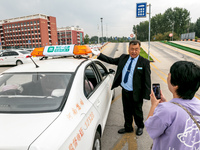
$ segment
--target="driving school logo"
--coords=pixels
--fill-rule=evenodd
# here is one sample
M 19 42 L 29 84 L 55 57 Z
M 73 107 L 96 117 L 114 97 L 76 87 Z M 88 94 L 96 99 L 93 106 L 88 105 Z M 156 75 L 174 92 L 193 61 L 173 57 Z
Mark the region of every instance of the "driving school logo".
M 57 52 L 69 52 L 70 48 L 70 46 L 59 46 L 53 47 L 55 46 L 50 46 L 47 51 L 48 53 Z

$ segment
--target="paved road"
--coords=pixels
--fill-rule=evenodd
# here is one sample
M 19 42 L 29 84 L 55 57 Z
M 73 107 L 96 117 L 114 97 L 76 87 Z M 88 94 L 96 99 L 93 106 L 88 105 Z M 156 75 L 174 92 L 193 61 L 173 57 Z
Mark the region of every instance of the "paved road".
M 173 41 L 173 43 L 174 43 L 188 47 L 193 48 L 199 50 L 200 50 L 200 43 L 199 42 L 189 41 Z
M 137 136 L 133 133 L 121 135 L 117 133 L 118 129 L 122 128 L 124 123 L 122 107 L 121 93 L 121 89 L 119 86 L 116 90 L 116 95 L 111 107 L 106 126 L 102 139 L 102 150 L 148 150 L 153 142 L 145 130 L 142 136 Z M 173 63 L 177 61 L 182 60 L 192 61 L 200 65 L 200 56 L 195 55 L 164 44 L 159 42 L 151 42 L 150 55 L 156 61 L 151 64 L 151 75 L 152 83 L 160 83 L 163 92 L 165 96 L 168 100 L 172 99 L 172 96 L 168 89 L 167 84 L 167 77 L 170 67 Z M 120 56 L 123 53 L 127 53 L 128 43 L 122 43 L 118 44 L 110 43 L 101 52 L 109 56 L 116 57 Z M 146 120 L 150 107 L 150 101 L 144 100 L 143 110 L 144 112 L 144 117 Z M 143 49 L 147 51 L 148 46 L 148 42 L 142 42 Z M 108 68 L 116 68 L 115 66 L 106 64 Z M 196 95 L 200 100 L 200 91 L 199 90 Z
M 112 103 L 107 122 L 106 127 L 102 139 L 102 150 L 148 150 L 153 142 L 145 130 L 142 136 L 137 136 L 133 133 L 121 135 L 117 133 L 118 129 L 122 128 L 124 123 L 122 107 L 121 94 L 121 88 L 119 87 L 115 89 L 115 94 L 116 92 L 115 98 Z M 153 58 L 155 62 L 151 63 L 151 75 L 152 83 L 160 83 L 162 91 L 167 99 L 170 100 L 172 96 L 168 89 L 167 84 L 167 75 L 172 64 L 177 61 L 182 60 L 192 61 L 200 65 L 200 56 L 195 55 L 164 44 L 159 42 L 151 42 L 150 54 L 152 58 Z M 106 47 L 102 49 L 102 53 L 112 57 L 118 57 L 123 53 L 127 53 L 128 43 L 109 43 Z M 150 107 L 150 101 L 144 100 L 143 110 L 144 112 L 144 117 L 146 120 Z M 142 47 L 146 52 L 148 47 L 148 42 L 142 42 Z M 116 69 L 116 66 L 111 65 L 104 63 L 108 68 L 112 68 Z M 0 67 L 0 72 L 1 72 L 11 67 Z M 200 89 L 196 95 L 200 100 Z

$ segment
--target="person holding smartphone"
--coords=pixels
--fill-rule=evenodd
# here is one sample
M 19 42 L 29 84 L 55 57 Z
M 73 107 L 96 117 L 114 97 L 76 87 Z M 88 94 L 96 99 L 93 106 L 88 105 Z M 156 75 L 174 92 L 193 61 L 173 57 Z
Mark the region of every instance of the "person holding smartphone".
M 200 130 L 196 124 L 190 116 L 185 110 L 174 103 L 175 102 L 183 106 L 190 112 L 199 125 L 200 123 L 200 100 L 194 97 L 200 85 L 200 67 L 191 62 L 185 61 L 178 61 L 173 64 L 170 69 L 167 80 L 168 88 L 173 95 L 173 99 L 168 102 L 161 91 L 161 99 L 156 99 L 154 92 L 152 91 L 150 95 L 151 99 L 151 107 L 146 122 L 145 120 L 145 125 L 146 129 L 150 136 L 153 140 L 153 145 L 152 149 L 155 150 L 196 150 L 200 148 Z

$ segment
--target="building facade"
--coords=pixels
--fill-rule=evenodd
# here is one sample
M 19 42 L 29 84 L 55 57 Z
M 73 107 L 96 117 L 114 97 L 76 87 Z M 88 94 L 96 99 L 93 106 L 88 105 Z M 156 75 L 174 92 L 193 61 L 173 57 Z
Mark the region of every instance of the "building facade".
M 57 31 L 56 18 L 54 17 L 41 14 L 37 14 L 33 15 L 15 18 L 3 20 L 0 20 L 0 46 L 2 46 L 2 48 L 28 48 L 43 47 L 47 45 L 58 45 Z
M 76 27 L 65 27 L 57 28 L 58 44 L 61 45 L 73 44 L 80 45 L 84 43 L 84 33 L 82 28 L 79 28 L 78 26 Z

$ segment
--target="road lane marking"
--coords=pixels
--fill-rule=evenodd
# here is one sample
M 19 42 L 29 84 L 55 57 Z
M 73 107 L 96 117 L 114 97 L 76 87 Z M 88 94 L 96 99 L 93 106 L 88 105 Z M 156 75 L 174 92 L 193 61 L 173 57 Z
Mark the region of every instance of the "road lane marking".
M 115 100 L 112 100 L 111 104 L 112 104 L 117 100 L 120 98 L 121 98 L 122 94 L 118 95 L 118 96 L 113 99 Z
M 159 63 L 162 62 L 158 59 L 150 52 L 150 56 L 154 58 L 155 61 L 156 59 Z M 147 54 L 147 50 L 145 46 L 140 46 L 143 48 L 143 51 L 144 49 Z
M 128 146 L 128 150 L 137 150 L 137 143 L 136 136 L 135 132 L 131 133 L 125 133 L 120 140 L 118 140 L 114 146 L 115 147 L 111 150 L 119 150 L 123 149 L 123 148 L 127 142 Z M 134 121 L 132 125 L 134 128 Z
M 154 67 L 151 67 L 151 70 L 153 70 L 165 83 L 167 83 L 166 79 L 163 78 L 157 71 L 152 68 Z M 155 69 L 156 69 L 156 68 L 155 67 Z
M 156 66 L 152 63 L 150 64 L 154 67 L 164 75 L 167 77 L 168 75 L 163 72 L 159 69 L 156 67 L 158 66 Z
M 105 49 L 107 45 L 105 46 L 104 46 L 102 50 L 100 52 L 102 53 Z M 95 59 L 98 57 L 96 56 L 92 57 Z
M 165 44 L 162 45 L 170 49 L 178 52 L 184 54 L 197 60 L 200 60 L 200 58 L 198 58 L 189 54 L 187 54 L 191 52 L 186 52 L 183 50 L 176 48 L 173 47 Z

